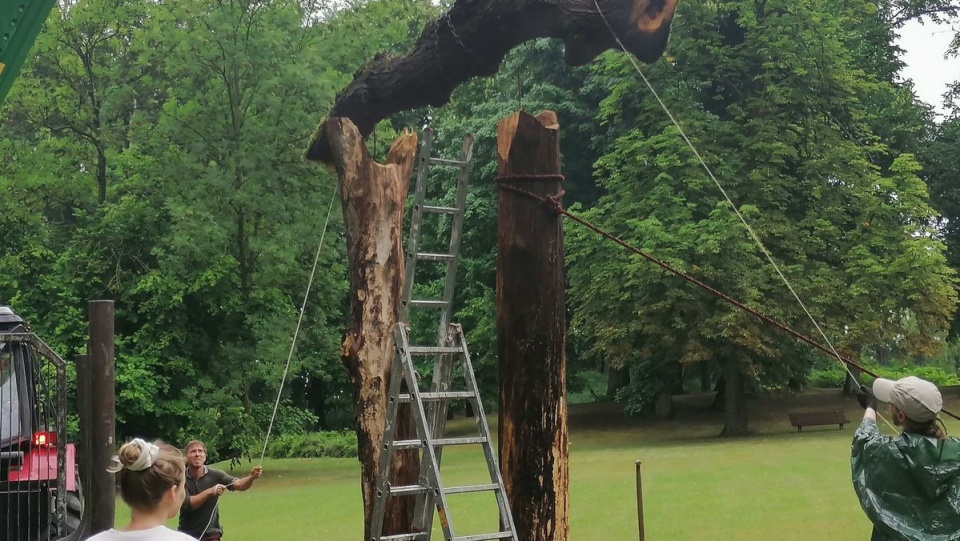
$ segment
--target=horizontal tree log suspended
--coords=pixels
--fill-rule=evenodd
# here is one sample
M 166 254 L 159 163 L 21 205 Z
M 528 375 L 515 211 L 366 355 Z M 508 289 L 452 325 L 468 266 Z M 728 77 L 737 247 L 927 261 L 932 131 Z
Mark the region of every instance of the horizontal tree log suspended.
M 604 21 L 605 17 L 628 51 L 644 62 L 653 62 L 661 56 L 666 46 L 673 16 L 678 0 L 600 0 L 596 3 L 592 0 L 458 0 L 448 12 L 426 25 L 413 50 L 404 56 L 376 55 L 357 71 L 352 82 L 339 93 L 326 118 L 349 118 L 365 139 L 380 121 L 395 113 L 426 106 L 441 106 L 447 103 L 454 89 L 472 77 L 495 75 L 507 53 L 516 46 L 535 38 L 554 38 L 563 40 L 566 48 L 566 63 L 575 66 L 586 64 L 604 51 L 619 46 Z M 318 128 L 305 155 L 307 159 L 333 165 L 330 144 L 325 130 Z M 598 3 L 603 16 L 596 10 Z

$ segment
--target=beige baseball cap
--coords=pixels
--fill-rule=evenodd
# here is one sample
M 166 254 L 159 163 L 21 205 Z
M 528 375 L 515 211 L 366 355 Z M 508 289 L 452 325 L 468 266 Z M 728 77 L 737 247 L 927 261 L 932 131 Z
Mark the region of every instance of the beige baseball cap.
M 935 384 L 911 375 L 896 381 L 882 378 L 875 379 L 873 386 L 873 394 L 878 400 L 892 404 L 906 415 L 911 420 L 922 423 L 934 420 L 942 409 L 942 396 Z

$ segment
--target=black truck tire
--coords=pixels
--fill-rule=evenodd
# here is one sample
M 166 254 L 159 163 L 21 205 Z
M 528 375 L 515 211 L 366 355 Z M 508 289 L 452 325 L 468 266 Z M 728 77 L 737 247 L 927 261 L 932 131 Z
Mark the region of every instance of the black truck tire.
M 80 528 L 83 511 L 83 501 L 82 488 L 78 475 L 75 491 L 67 491 L 65 494 L 65 504 L 64 531 L 58 535 L 58 527 L 55 507 L 48 512 L 49 519 L 45 523 L 45 527 L 39 532 L 38 541 L 53 541 L 68 536 Z M 50 498 L 51 504 L 55 505 L 56 492 L 53 491 Z

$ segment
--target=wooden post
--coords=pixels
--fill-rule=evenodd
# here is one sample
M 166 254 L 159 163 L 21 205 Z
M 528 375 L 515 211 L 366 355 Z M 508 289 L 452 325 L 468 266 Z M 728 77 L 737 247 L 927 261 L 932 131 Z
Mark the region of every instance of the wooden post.
M 638 519 L 639 541 L 645 541 L 645 531 L 643 505 L 642 487 L 641 470 L 641 461 L 637 460 L 636 463 L 636 481 L 637 503 Z
M 106 300 L 89 301 L 89 336 L 87 360 L 88 373 L 86 381 L 89 385 L 86 394 L 90 402 L 87 407 L 93 414 L 90 424 L 90 461 L 92 472 L 91 481 L 87 488 L 91 493 L 92 505 L 84 511 L 91 513 L 89 533 L 91 535 L 113 528 L 115 519 L 116 485 L 114 477 L 106 471 L 118 449 L 115 440 L 115 359 L 114 302 Z
M 364 508 L 364 539 L 370 539 L 370 523 L 377 482 L 379 458 L 383 439 L 391 366 L 394 354 L 392 331 L 399 319 L 404 260 L 401 244 L 403 210 L 417 148 L 417 136 L 407 132 L 394 142 L 383 165 L 373 161 L 356 126 L 349 119 L 331 118 L 321 128 L 329 141 L 339 181 L 346 235 L 350 292 L 350 311 L 341 352 L 355 395 L 355 413 Z M 383 535 L 410 532 L 414 506 L 413 498 L 392 498 L 387 506 Z M 415 450 L 401 452 L 393 463 L 392 480 L 393 484 L 408 485 L 417 483 L 419 464 Z M 397 425 L 397 438 L 416 438 L 412 415 L 407 407 L 400 410 Z
M 565 287 L 561 217 L 541 203 L 509 189 L 520 189 L 544 196 L 560 194 L 561 186 L 557 117 L 553 112 L 546 111 L 534 117 L 522 111 L 500 121 L 498 126 L 499 206 L 497 276 L 497 325 L 500 396 L 499 429 L 500 464 L 519 539 L 526 541 L 564 541 L 568 539 L 568 445 L 565 376 Z

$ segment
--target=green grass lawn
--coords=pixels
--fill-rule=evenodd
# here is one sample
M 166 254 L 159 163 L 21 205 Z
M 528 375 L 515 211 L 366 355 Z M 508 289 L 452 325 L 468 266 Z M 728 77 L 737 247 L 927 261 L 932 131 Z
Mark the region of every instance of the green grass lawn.
M 852 490 L 849 468 L 850 439 L 862 414 L 853 397 L 846 400 L 833 391 L 813 391 L 801 396 L 750 401 L 750 416 L 755 435 L 741 439 L 715 438 L 723 423 L 719 414 L 703 410 L 707 395 L 677 398 L 678 415 L 671 421 L 627 420 L 612 405 L 594 404 L 570 408 L 570 539 L 577 541 L 637 539 L 635 461 L 641 460 L 647 540 L 798 540 L 866 541 L 871 531 Z M 351 541 L 362 539 L 362 508 L 358 481 L 359 465 L 354 459 L 265 460 L 264 476 L 250 492 L 228 494 L 220 500 L 226 540 L 251 541 L 280 537 Z M 451 502 L 450 516 L 460 535 L 494 530 L 496 517 L 491 495 L 458 496 Z M 481 482 L 485 469 L 478 452 L 453 448 L 445 449 L 443 474 L 446 484 Z M 843 409 L 853 424 L 842 430 L 826 426 L 799 433 L 787 423 L 786 412 L 804 409 Z M 118 525 L 125 525 L 127 509 L 118 503 Z M 958 396 L 947 396 L 948 407 L 960 411 Z M 472 420 L 456 421 L 455 428 L 463 430 L 472 425 Z M 950 433 L 960 434 L 960 423 L 947 423 Z M 881 422 L 884 432 L 893 432 Z

